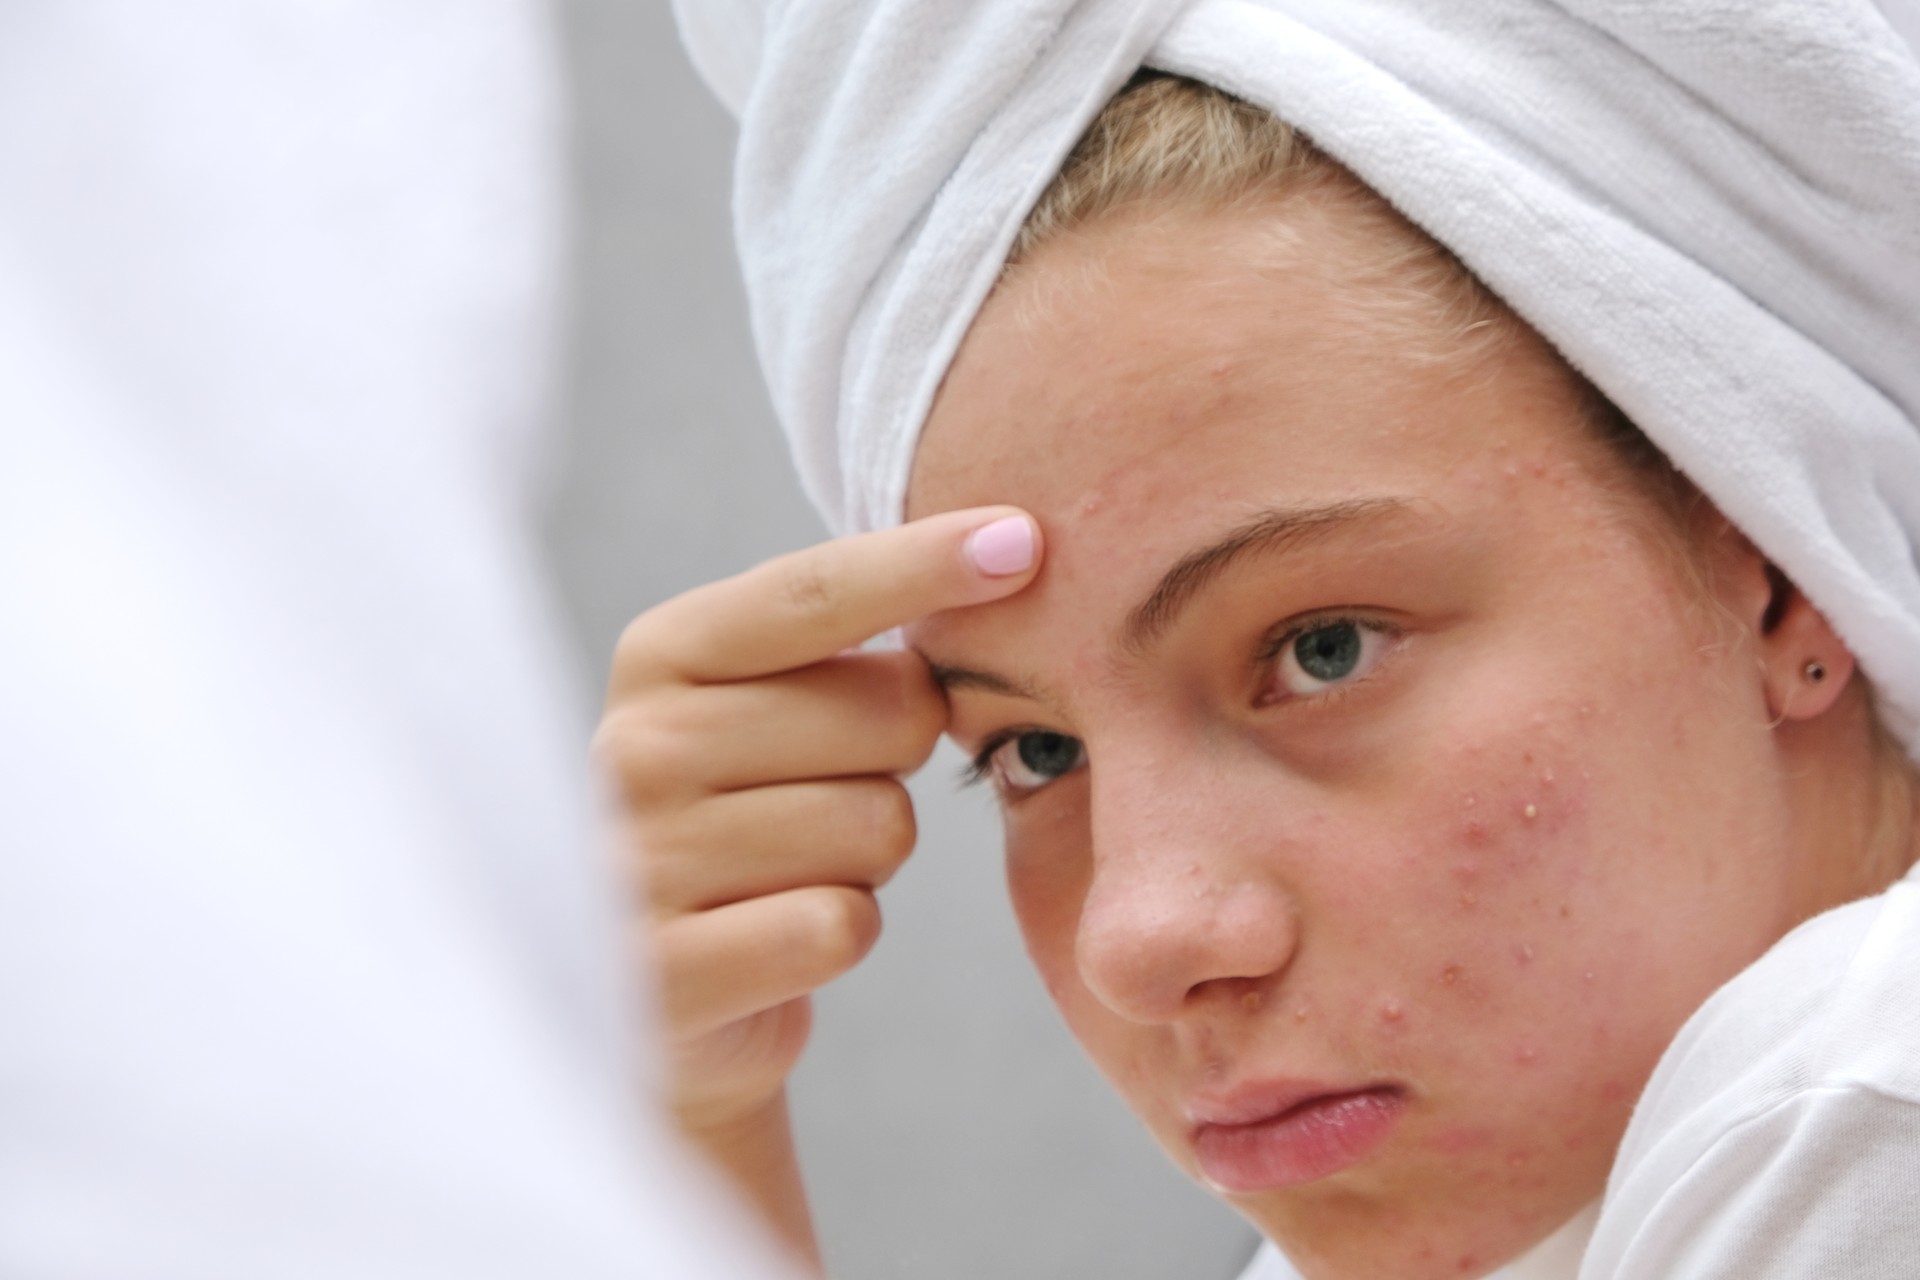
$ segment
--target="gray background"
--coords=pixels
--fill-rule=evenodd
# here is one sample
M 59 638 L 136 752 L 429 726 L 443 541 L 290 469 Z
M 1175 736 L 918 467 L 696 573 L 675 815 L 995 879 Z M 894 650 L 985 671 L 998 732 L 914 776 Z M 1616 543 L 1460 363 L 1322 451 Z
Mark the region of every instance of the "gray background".
M 998 827 L 987 795 L 955 792 L 958 756 L 946 747 L 916 782 L 923 836 L 916 857 L 882 896 L 888 930 L 868 962 L 820 998 L 817 1032 L 794 1088 L 801 1144 L 832 1274 L 837 1280 L 1091 1278 L 1116 1280 L 1231 1277 L 1255 1241 L 1241 1221 L 1179 1176 L 1076 1050 L 1027 967 L 1001 888 Z M 561 10 L 574 87 L 580 208 L 569 398 L 570 459 L 550 519 L 550 539 L 591 686 L 599 686 L 615 638 L 628 617 L 678 591 L 822 537 L 822 526 L 800 496 L 755 367 L 727 225 L 732 126 L 688 68 L 661 0 L 564 0 Z

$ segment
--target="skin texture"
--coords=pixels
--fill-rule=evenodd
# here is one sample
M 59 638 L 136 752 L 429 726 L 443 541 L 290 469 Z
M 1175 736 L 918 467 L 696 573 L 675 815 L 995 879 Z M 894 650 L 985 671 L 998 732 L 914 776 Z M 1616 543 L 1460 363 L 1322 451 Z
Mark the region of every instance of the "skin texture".
M 990 298 L 950 372 L 919 449 L 909 516 L 1004 501 L 1033 513 L 1048 540 L 1047 560 L 1032 587 L 999 602 L 933 615 L 908 630 L 948 694 L 955 740 L 978 752 L 1008 732 L 1056 732 L 1084 743 L 1085 765 L 1028 791 L 1009 745 L 988 766 L 1003 790 L 1009 885 L 1031 956 L 1079 1042 L 1179 1164 L 1198 1177 L 1192 1110 L 1277 1080 L 1395 1089 L 1405 1108 L 1382 1146 L 1346 1170 L 1297 1186 L 1227 1196 L 1313 1277 L 1478 1275 L 1520 1254 L 1597 1196 L 1634 1101 L 1672 1035 L 1704 998 L 1807 916 L 1886 883 L 1858 871 L 1873 809 L 1867 699 L 1826 622 L 1721 521 L 1705 519 L 1689 553 L 1584 426 L 1573 379 L 1523 327 L 1454 360 L 1418 300 L 1355 283 L 1374 248 L 1341 227 L 1336 201 L 1286 205 L 1118 215 L 1040 247 Z M 1359 675 L 1310 689 L 1271 654 L 1291 627 L 1335 618 L 1378 628 Z M 1145 636 L 1140 607 L 1184 560 L 1186 584 Z M 1199 568 L 1193 555 L 1265 520 L 1270 535 Z M 1804 664 L 1817 657 L 1830 675 L 1810 685 Z

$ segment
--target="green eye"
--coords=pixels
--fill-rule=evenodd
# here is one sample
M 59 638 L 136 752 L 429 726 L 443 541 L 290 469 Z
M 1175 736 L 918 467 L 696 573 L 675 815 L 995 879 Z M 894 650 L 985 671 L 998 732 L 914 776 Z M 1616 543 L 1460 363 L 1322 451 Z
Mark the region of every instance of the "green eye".
M 1329 683 L 1343 679 L 1352 674 L 1359 664 L 1363 653 L 1363 642 L 1359 627 L 1351 622 L 1339 622 L 1302 633 L 1293 643 L 1294 656 L 1302 672 L 1312 679 Z
M 1357 619 L 1332 619 L 1306 626 L 1279 643 L 1278 661 L 1270 676 L 1269 696 L 1277 700 L 1310 697 L 1365 679 L 1398 642 L 1398 632 L 1385 625 Z

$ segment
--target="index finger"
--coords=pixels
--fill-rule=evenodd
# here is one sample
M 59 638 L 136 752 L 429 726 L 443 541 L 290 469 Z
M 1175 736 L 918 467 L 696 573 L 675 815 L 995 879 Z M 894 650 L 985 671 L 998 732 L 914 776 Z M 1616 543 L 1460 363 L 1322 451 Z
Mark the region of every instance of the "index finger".
M 1033 578 L 1041 556 L 1038 523 L 1016 507 L 986 507 L 943 513 L 894 528 L 834 540 L 770 560 L 740 575 L 700 587 L 668 601 L 636 619 L 622 639 L 614 675 L 615 689 L 638 680 L 666 677 L 693 683 L 713 683 L 765 676 L 819 662 L 890 629 L 946 609 L 988 602 L 1017 592 Z

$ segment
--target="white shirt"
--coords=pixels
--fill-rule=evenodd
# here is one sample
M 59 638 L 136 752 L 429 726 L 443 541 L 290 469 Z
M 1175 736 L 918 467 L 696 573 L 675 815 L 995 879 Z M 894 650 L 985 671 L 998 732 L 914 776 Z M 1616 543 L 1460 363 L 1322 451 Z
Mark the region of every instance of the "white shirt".
M 0 6 L 0 1276 L 159 1280 L 520 1280 L 530 1276 L 738 1280 L 780 1273 L 759 1240 L 679 1161 L 647 1108 L 617 912 L 565 666 L 531 531 L 560 247 L 562 137 L 543 10 L 529 0 L 39 0 Z
M 1717 992 L 1683 1027 L 1649 1081 L 1625 1134 L 1602 1203 L 1490 1280 L 1893 1280 L 1920 1276 L 1920 867 L 1885 893 L 1823 913 L 1791 933 Z M 1241 1280 L 1300 1280 L 1273 1245 L 1266 1245 Z
M 1889 1280 L 1920 1275 L 1920 868 L 1887 892 L 1825 913 L 1797 929 L 1712 997 L 1683 1028 L 1648 1084 L 1620 1148 L 1580 1280 L 1799 1280 Z

